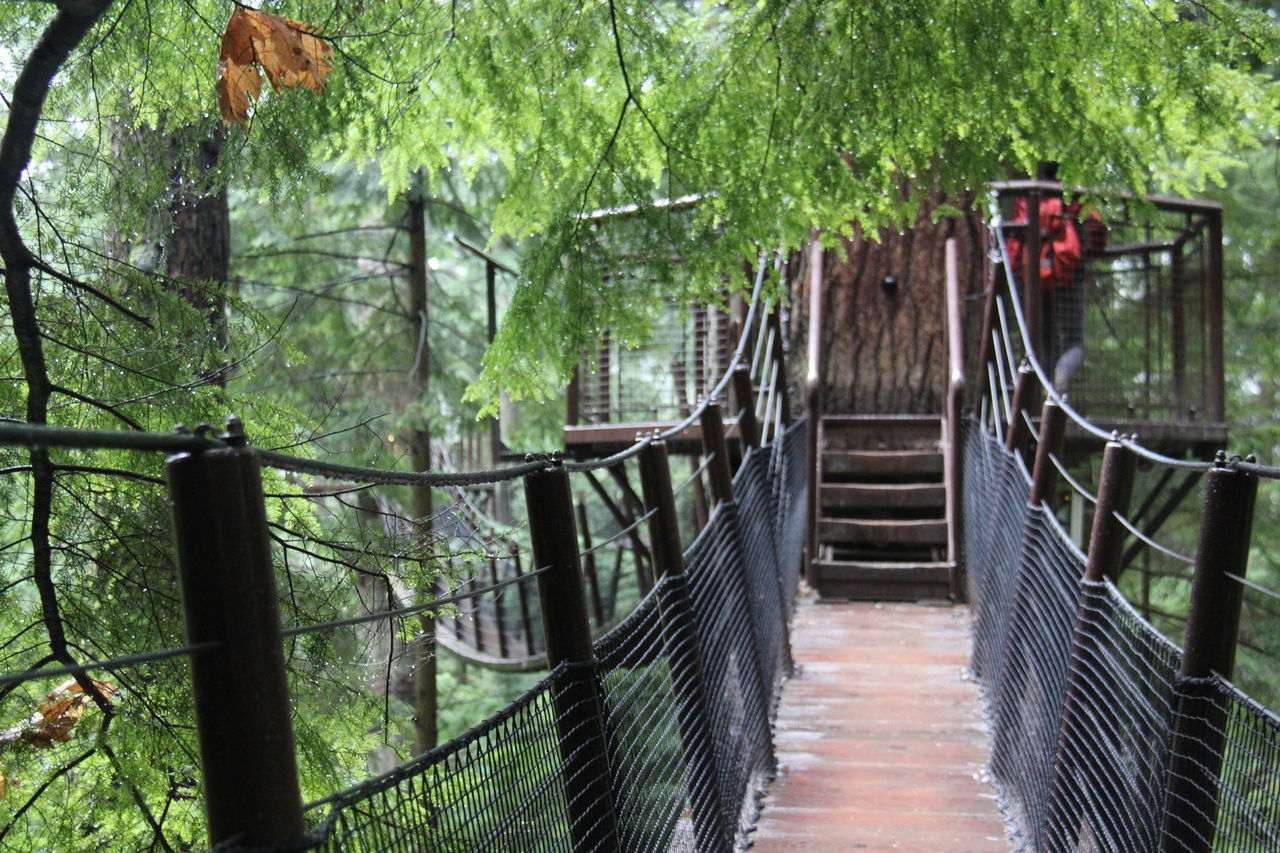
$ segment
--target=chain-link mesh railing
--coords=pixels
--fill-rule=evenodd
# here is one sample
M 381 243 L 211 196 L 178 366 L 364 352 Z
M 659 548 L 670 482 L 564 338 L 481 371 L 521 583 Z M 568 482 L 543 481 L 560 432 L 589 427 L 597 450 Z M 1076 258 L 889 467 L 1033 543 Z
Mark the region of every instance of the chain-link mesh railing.
M 1222 678 L 1194 679 L 1179 677 L 1182 652 L 1131 607 L 1110 581 L 1084 581 L 1085 558 L 1046 506 L 1028 507 L 1029 479 L 1024 468 L 996 437 L 971 420 L 965 429 L 965 552 L 974 622 L 974 669 L 983 683 L 993 735 L 991 771 L 1018 850 L 1051 853 L 1074 851 L 1256 851 L 1280 849 L 1280 720 Z
M 795 595 L 804 516 L 804 423 L 793 424 L 777 443 L 749 453 L 735 480 L 735 501 L 720 503 L 684 555 L 685 572 L 662 578 L 628 618 L 595 642 L 592 663 L 560 667 L 505 710 L 462 736 L 382 776 L 308 806 L 315 829 L 297 844 L 274 849 L 365 851 L 452 850 L 553 851 L 574 849 L 574 839 L 590 836 L 595 827 L 573 826 L 573 815 L 608 813 L 616 824 L 616 843 L 626 851 L 718 850 L 744 846 L 774 765 L 771 725 L 774 698 L 791 662 L 786 626 Z M 598 696 L 606 744 L 580 742 L 580 732 L 564 727 L 566 697 Z M 585 750 L 607 755 L 606 778 L 572 778 L 575 754 Z

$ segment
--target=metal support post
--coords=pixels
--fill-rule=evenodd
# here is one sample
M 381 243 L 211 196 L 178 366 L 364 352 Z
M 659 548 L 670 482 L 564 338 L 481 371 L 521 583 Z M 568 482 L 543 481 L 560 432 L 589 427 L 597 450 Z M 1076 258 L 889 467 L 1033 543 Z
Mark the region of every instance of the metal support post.
M 556 459 L 543 469 L 525 476 L 524 483 L 533 555 L 538 572 L 537 579 L 548 663 L 552 669 L 564 663 L 581 665 L 570 669 L 553 690 L 570 833 L 575 853 L 602 853 L 618 849 L 617 821 L 600 684 L 591 664 L 594 658 L 567 471 Z
M 717 503 L 730 502 L 734 499 L 732 477 L 728 446 L 725 436 L 724 423 L 720 405 L 715 402 L 708 402 L 704 407 L 700 418 L 704 455 L 707 459 L 707 469 L 714 499 Z
M 230 447 L 176 454 L 166 461 L 166 476 L 172 508 L 188 643 L 216 643 L 217 647 L 195 653 L 190 663 L 210 846 L 231 842 L 248 847 L 261 847 L 301 838 L 304 827 L 274 572 L 258 462 L 246 445 L 239 419 L 231 419 L 226 437 Z
M 1242 599 L 1242 586 L 1227 575 L 1245 576 L 1257 488 L 1257 475 L 1224 467 L 1225 457 L 1220 452 L 1217 466 L 1207 473 L 1200 535 L 1193 578 L 1181 668 L 1175 696 L 1177 710 L 1170 748 L 1161 837 L 1161 853 L 1208 853 L 1212 848 L 1217 821 L 1220 772 L 1225 735 L 1226 710 L 1214 700 L 1215 688 L 1209 680 L 1213 673 L 1229 679 L 1233 668 Z
M 683 748 L 689 764 L 690 805 L 698 851 L 707 853 L 731 849 L 733 842 L 733 829 L 728 823 L 729 812 L 721 801 L 721 787 L 699 646 L 694 626 L 694 614 L 686 577 L 666 446 L 664 442 L 655 441 L 640 452 L 639 464 L 653 553 L 655 573 L 659 580 L 665 643 L 677 705 L 678 722 Z

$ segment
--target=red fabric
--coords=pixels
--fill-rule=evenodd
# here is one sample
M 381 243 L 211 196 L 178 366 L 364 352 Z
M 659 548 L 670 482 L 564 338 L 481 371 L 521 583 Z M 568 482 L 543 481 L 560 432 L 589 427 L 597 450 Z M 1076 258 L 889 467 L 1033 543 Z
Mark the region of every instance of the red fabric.
M 1061 198 L 1041 198 L 1039 209 L 1041 239 L 1040 258 L 1040 271 L 1041 289 L 1048 290 L 1065 286 L 1073 280 L 1081 264 L 1082 254 L 1080 238 L 1074 222 L 1064 207 Z M 1024 268 L 1023 250 L 1025 241 L 1019 236 L 1010 236 L 1008 243 L 1009 252 L 1017 272 L 1021 273 Z M 1027 223 L 1027 201 L 1025 197 L 1015 199 L 1014 220 L 1021 223 Z

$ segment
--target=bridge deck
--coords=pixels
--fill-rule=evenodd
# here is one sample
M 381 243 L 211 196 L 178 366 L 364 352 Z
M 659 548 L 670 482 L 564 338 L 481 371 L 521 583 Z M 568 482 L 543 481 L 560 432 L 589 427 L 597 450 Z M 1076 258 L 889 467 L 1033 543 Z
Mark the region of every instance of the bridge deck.
M 1010 850 L 992 789 L 980 779 L 988 757 L 988 742 L 977 685 L 961 676 L 970 652 L 967 608 L 891 603 L 805 603 L 797 613 L 792 640 L 799 673 L 784 688 L 777 726 L 778 775 L 765 802 L 752 853 L 907 850 L 946 853 L 984 853 Z

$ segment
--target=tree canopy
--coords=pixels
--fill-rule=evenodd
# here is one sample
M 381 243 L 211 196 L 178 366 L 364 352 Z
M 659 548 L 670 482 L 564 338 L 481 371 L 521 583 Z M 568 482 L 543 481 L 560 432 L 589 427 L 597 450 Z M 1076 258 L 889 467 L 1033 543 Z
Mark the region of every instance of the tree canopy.
M 378 165 L 387 193 L 396 197 L 421 172 L 430 184 L 449 171 L 468 177 L 496 162 L 506 175 L 503 191 L 484 212 L 496 236 L 526 241 L 524 280 L 476 394 L 488 400 L 500 385 L 518 394 L 545 392 L 561 383 L 595 329 L 611 324 L 642 335 L 648 315 L 635 309 L 659 291 L 703 295 L 762 248 L 795 245 L 815 226 L 829 231 L 907 221 L 925 191 L 970 188 L 1048 158 L 1063 162 L 1062 179 L 1092 187 L 1187 192 L 1220 177 L 1223 164 L 1275 118 L 1269 77 L 1256 71 L 1272 59 L 1277 43 L 1273 19 L 1232 3 L 1059 1 L 1047 2 L 757 2 L 741 8 L 708 3 L 530 2 L 295 2 L 262 5 L 318 29 L 334 48 L 323 96 L 292 90 L 259 96 L 246 125 L 230 129 L 220 169 L 269 203 L 326 190 L 316 164 L 335 158 Z M 123 134 L 143 126 L 204 136 L 217 112 L 212 82 L 223 30 L 237 5 L 226 0 L 166 2 L 63 2 L 66 11 L 101 6 L 101 18 L 58 77 L 36 151 L 60 148 L 76 164 L 77 180 L 39 181 L 38 198 L 56 191 L 134 225 L 167 173 L 142 146 L 129 169 L 111 154 Z M 608 284 L 586 212 L 638 203 L 647 226 L 628 237 L 654 268 L 622 288 Z M 0 23 L 15 65 L 48 20 L 50 3 L 6 3 Z M 702 201 L 683 217 L 651 202 L 696 194 Z M 666 260 L 678 251 L 682 269 L 675 276 Z

